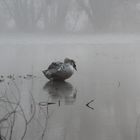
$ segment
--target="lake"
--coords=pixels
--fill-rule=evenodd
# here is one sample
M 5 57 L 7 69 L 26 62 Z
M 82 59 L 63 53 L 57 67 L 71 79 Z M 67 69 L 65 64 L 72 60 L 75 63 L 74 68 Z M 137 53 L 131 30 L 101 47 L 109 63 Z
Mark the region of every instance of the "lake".
M 140 52 L 139 43 L 131 42 L 119 42 L 103 43 L 95 42 L 87 43 L 73 42 L 37 43 L 27 43 L 25 39 L 23 42 L 8 43 L 1 43 L 0 46 L 0 136 L 2 140 L 59 140 L 130 140 L 140 140 L 140 93 Z M 65 57 L 73 58 L 76 62 L 77 70 L 71 78 L 64 82 L 54 82 L 48 81 L 42 73 L 42 70 L 46 69 L 52 61 L 63 61 Z

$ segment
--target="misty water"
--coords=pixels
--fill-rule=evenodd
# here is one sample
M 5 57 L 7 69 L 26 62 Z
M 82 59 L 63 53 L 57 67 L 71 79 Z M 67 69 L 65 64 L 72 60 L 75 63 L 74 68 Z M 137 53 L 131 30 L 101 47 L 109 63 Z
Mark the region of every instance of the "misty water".
M 79 140 L 139 140 L 140 138 L 140 80 L 140 52 L 139 43 L 116 42 L 107 43 L 109 42 L 101 43 L 97 42 L 83 43 L 78 42 L 74 43 L 70 40 L 70 42 L 48 43 L 27 43 L 25 39 L 23 42 L 13 43 L 1 43 L 0 48 L 0 73 L 1 77 L 0 84 L 0 134 L 2 140 L 21 140 Z M 42 73 L 42 70 L 46 69 L 52 61 L 63 61 L 65 57 L 73 58 L 76 61 L 77 69 L 72 77 L 65 82 L 49 82 Z M 36 41 L 34 38 L 32 42 Z

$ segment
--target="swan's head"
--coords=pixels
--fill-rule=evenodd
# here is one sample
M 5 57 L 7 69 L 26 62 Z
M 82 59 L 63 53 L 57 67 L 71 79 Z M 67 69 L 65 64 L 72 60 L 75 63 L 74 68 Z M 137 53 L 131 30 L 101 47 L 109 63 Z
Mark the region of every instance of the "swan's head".
M 74 60 L 67 58 L 65 58 L 64 61 L 64 63 L 68 63 L 72 65 L 75 70 L 77 71 L 76 64 Z

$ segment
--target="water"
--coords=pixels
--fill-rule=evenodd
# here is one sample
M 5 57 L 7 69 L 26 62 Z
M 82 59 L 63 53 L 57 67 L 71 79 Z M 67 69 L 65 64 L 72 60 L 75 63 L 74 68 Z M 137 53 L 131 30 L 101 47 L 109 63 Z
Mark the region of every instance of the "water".
M 139 44 L 133 43 L 125 43 L 85 44 L 76 43 L 40 44 L 33 45 L 24 43 L 22 44 L 12 44 L 12 46 L 2 44 L 0 47 L 0 74 L 4 76 L 0 78 L 5 80 L 0 82 L 0 132 L 2 138 L 14 140 L 42 140 L 40 139 L 49 140 L 98 140 L 139 140 L 140 122 L 140 59 L 139 52 L 140 54 Z M 50 63 L 58 60 L 62 61 L 66 57 L 73 58 L 76 62 L 78 71 L 69 79 L 65 82 L 49 82 L 44 76 L 41 71 L 47 68 Z

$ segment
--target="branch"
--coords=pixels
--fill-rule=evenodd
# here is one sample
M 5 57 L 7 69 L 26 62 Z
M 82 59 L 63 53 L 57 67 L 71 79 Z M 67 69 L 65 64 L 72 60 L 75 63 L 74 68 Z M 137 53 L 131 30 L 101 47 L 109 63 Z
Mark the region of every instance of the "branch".
M 93 110 L 94 110 L 94 108 L 90 106 L 90 103 L 94 102 L 94 99 L 92 100 L 86 104 L 87 107 Z
M 10 15 L 14 18 L 15 16 L 12 11 L 12 10 L 6 1 L 7 0 L 2 0 L 4 5 L 5 5 Z

